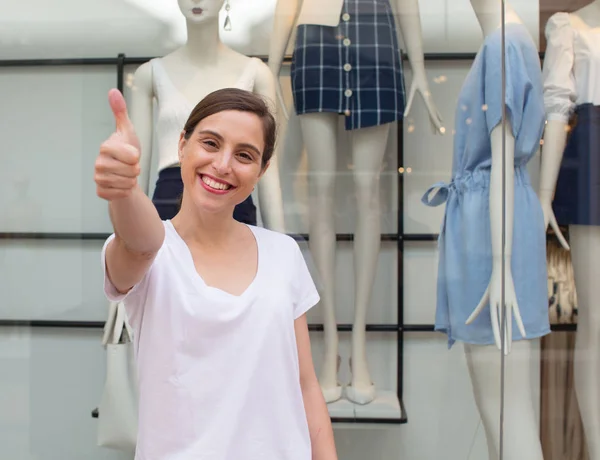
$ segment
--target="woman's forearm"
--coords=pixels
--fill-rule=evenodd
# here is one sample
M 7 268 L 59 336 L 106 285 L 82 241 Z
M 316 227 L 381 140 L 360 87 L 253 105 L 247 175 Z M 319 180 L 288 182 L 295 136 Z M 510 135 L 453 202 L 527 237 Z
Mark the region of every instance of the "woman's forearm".
M 127 197 L 111 201 L 109 205 L 109 213 L 116 236 L 131 253 L 142 254 L 149 254 L 156 253 L 160 248 L 164 239 L 164 227 L 156 209 L 149 197 L 148 197 L 138 185 Z
M 312 460 L 338 460 L 336 451 L 334 438 L 330 415 L 320 387 L 317 380 L 316 383 L 304 386 L 302 390 L 312 447 Z

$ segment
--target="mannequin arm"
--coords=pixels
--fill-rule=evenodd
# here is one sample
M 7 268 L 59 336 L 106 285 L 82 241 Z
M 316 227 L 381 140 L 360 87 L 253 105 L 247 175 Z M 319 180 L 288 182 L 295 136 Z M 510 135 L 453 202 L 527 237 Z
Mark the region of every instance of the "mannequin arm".
M 430 120 L 435 127 L 436 132 L 444 132 L 442 125 L 443 121 L 432 99 L 425 71 L 421 24 L 418 0 L 396 0 L 398 20 L 400 29 L 411 66 L 413 76 L 405 110 L 404 116 L 407 116 L 410 111 L 416 91 L 418 90 L 423 98 L 430 116 Z
M 153 107 L 153 96 L 152 71 L 150 63 L 144 63 L 135 71 L 134 78 L 134 83 L 131 94 L 130 111 L 130 116 L 140 142 L 141 151 L 139 184 L 144 193 L 149 194 L 150 186 L 150 177 L 152 154 Z
M 269 67 L 273 75 L 278 79 L 287 47 L 291 36 L 295 19 L 299 11 L 299 0 L 277 0 L 273 21 L 273 27 L 270 42 L 268 61 Z
M 545 131 L 541 160 L 540 183 L 539 195 L 544 217 L 544 229 L 550 224 L 562 246 L 568 250 L 569 246 L 560 229 L 556 220 L 552 207 L 553 197 L 567 137 L 567 124 L 561 120 L 548 120 Z
M 284 57 L 292 32 L 294 23 L 299 12 L 299 0 L 278 0 L 276 4 L 275 12 L 273 20 L 273 26 L 270 43 L 268 62 L 269 68 L 275 80 L 276 87 L 276 91 L 282 113 L 285 119 L 289 119 L 288 112 L 282 92 L 279 78 Z
M 282 151 L 282 138 L 278 134 L 278 140 L 276 144 L 274 153 L 270 161 L 270 165 L 260 180 L 258 187 L 258 195 L 260 206 L 262 220 L 266 228 L 280 232 L 285 232 L 283 202 L 278 163 L 279 156 Z M 281 127 L 280 112 L 276 110 L 276 84 L 275 79 L 268 67 L 261 63 L 256 75 L 254 91 L 268 100 L 271 106 L 278 125 Z
M 480 302 L 466 323 L 470 324 L 489 302 L 492 327 L 497 347 L 501 350 L 502 304 L 502 292 L 504 288 L 504 305 L 506 306 L 505 353 L 510 352 L 512 335 L 512 316 L 513 312 L 522 337 L 526 336 L 516 297 L 512 276 L 511 263 L 514 210 L 514 146 L 515 140 L 510 130 L 510 124 L 507 120 L 505 139 L 505 147 L 503 152 L 503 128 L 502 124 L 496 126 L 492 131 L 491 135 L 492 157 L 489 198 L 491 242 L 492 246 L 492 272 L 490 282 Z M 502 239 L 503 231 L 505 235 L 504 246 Z M 502 283 L 502 276 L 504 272 L 504 287 Z M 503 180 L 506 185 L 503 190 Z M 503 168 L 503 157 L 505 161 Z

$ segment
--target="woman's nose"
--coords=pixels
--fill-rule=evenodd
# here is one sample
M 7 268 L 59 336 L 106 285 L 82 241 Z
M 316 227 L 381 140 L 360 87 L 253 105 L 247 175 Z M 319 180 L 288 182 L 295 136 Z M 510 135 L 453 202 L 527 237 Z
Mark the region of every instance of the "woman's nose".
M 223 151 L 214 157 L 213 163 L 213 167 L 218 173 L 223 174 L 227 174 L 231 169 L 231 164 L 232 156 L 230 152 Z

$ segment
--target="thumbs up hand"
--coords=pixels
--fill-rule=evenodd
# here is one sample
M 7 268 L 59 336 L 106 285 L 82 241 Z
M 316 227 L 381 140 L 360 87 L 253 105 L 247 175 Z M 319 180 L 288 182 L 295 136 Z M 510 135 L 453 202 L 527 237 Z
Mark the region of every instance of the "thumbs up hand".
M 105 141 L 101 144 L 100 151 L 95 163 L 95 170 L 94 179 L 97 185 L 97 195 L 101 198 L 110 201 L 126 197 L 130 195 L 137 185 L 137 178 L 140 173 L 140 144 L 132 123 L 128 116 L 126 103 L 120 91 L 113 89 L 109 91 L 109 101 L 116 124 L 115 132 Z

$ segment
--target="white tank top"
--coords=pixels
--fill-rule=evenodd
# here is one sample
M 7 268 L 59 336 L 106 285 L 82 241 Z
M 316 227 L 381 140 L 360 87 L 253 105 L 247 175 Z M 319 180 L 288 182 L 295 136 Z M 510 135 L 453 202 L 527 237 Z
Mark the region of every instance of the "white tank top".
M 178 151 L 178 144 L 181 132 L 192 110 L 199 101 L 192 103 L 178 90 L 169 77 L 159 57 L 151 60 L 154 93 L 157 100 L 157 114 L 155 118 L 154 139 L 157 145 L 154 151 L 158 156 L 158 171 L 179 164 Z M 251 58 L 234 87 L 250 91 L 254 88 L 257 65 L 263 62 L 256 58 Z

